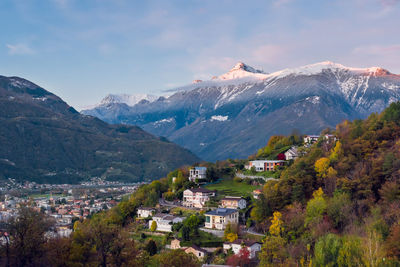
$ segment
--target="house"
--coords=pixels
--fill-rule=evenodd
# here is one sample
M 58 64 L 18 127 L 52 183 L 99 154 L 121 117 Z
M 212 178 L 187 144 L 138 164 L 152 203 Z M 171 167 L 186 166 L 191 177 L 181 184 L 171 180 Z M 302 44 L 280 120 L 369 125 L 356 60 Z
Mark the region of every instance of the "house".
M 303 141 L 304 139 L 304 144 L 312 144 L 318 141 L 318 140 L 320 136 L 318 135 L 306 135 L 305 137 L 304 135 Z
M 326 134 L 325 133 L 324 138 L 327 143 L 335 143 L 337 140 L 336 136 L 331 134 Z
M 181 242 L 180 240 L 175 238 L 175 239 L 172 240 L 170 245 L 170 249 L 180 249 L 181 247 L 180 242 Z
M 217 210 L 210 211 L 205 213 L 205 228 L 223 230 L 225 229 L 227 224 L 229 223 L 234 224 L 238 224 L 239 220 L 239 213 L 237 209 L 219 208 L 215 209 Z
M 248 169 L 251 169 L 253 166 L 257 172 L 270 171 L 274 171 L 277 166 L 283 166 L 285 162 L 286 161 L 280 160 L 252 160 L 254 161 L 250 161 L 248 165 L 246 165 L 247 170 Z
M 203 259 L 207 253 L 207 251 L 193 244 L 193 245 L 185 249 L 185 253 L 189 254 L 191 253 L 195 255 L 199 260 L 203 260 Z
M 256 258 L 257 254 L 257 252 L 261 251 L 261 243 L 254 241 L 250 240 L 246 240 L 238 239 L 233 242 L 227 242 L 223 244 L 223 248 L 225 252 L 225 253 L 230 249 L 237 255 L 243 247 L 247 248 L 250 254 L 250 259 L 252 259 Z
M 153 221 L 155 221 L 157 226 L 156 230 L 158 231 L 167 232 L 172 232 L 172 225 L 176 223 L 184 221 L 182 220 L 184 219 L 180 217 L 176 217 L 169 214 L 165 214 L 159 213 L 160 214 L 153 215 L 152 220 L 149 221 L 149 229 L 151 229 L 151 224 L 152 226 Z
M 153 208 L 143 207 L 139 207 L 141 208 L 138 208 L 137 212 L 137 216 L 140 218 L 146 218 L 150 217 L 155 213 L 155 209 Z
M 247 203 L 246 200 L 240 197 L 229 196 L 225 196 L 221 201 L 221 205 L 219 205 L 223 208 L 238 209 L 242 209 L 246 208 Z
M 296 159 L 299 155 L 299 153 L 297 147 L 293 146 L 291 148 L 284 153 L 286 161 L 287 160 L 292 160 Z
M 257 199 L 258 199 L 260 194 L 262 194 L 262 190 L 260 189 L 256 189 L 252 191 L 254 192 L 252 193 L 254 198 Z
M 206 172 L 207 168 L 205 167 L 194 167 L 190 169 L 189 180 L 193 182 L 196 182 L 196 179 L 206 179 Z
M 188 207 L 203 208 L 206 202 L 210 200 L 211 197 L 215 196 L 215 192 L 204 188 L 193 188 L 191 189 L 186 189 L 183 193 L 183 200 L 182 205 Z

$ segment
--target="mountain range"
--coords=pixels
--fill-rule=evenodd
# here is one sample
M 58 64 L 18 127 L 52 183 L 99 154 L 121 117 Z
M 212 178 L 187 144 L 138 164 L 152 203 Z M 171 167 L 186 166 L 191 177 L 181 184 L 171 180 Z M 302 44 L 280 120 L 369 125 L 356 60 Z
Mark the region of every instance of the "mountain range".
M 183 165 L 195 163 L 200 159 L 189 151 L 163 138 L 155 137 L 136 126 L 122 125 L 111 125 L 91 116 L 82 115 L 66 103 L 62 99 L 31 82 L 21 78 L 0 76 L 0 178 L 14 178 L 18 180 L 27 180 L 54 183 L 72 183 L 92 177 L 100 177 L 110 180 L 120 180 L 135 182 L 163 177 L 170 171 Z
M 291 69 L 286 69 L 268 74 L 240 62 L 226 73 L 206 81 L 196 80 L 191 84 L 176 89 L 173 94 L 155 99 L 144 99 L 133 104 L 123 100 L 115 101 L 104 101 L 92 109 L 82 110 L 83 114 L 92 115 L 110 123 L 122 123 L 136 125 L 155 135 L 164 137 L 192 151 L 203 159 L 211 161 L 233 158 L 243 158 L 253 153 L 260 147 L 264 146 L 271 135 L 289 134 L 295 129 L 305 134 L 316 134 L 325 128 L 332 127 L 346 119 L 361 119 L 374 112 L 380 112 L 392 102 L 400 100 L 400 76 L 378 67 L 366 68 L 353 68 L 326 61 Z

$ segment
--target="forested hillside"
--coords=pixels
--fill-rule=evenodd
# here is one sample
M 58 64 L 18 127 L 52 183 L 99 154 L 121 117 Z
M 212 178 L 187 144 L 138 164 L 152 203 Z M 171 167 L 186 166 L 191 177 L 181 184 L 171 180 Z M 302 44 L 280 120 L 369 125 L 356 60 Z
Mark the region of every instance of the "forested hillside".
M 280 171 L 279 179 L 266 181 L 259 199 L 252 199 L 251 214 L 245 225 L 264 233 L 262 249 L 258 256 L 260 266 L 400 266 L 400 103 L 394 103 L 381 114 L 372 114 L 366 120 L 346 121 L 338 125 L 333 133 L 337 138 L 337 142 L 328 142 L 323 139 L 303 150 L 305 154 Z M 186 254 L 181 250 L 163 249 L 173 238 L 172 234 L 167 234 L 155 245 L 154 240 L 147 238 L 146 234 L 136 234 L 148 227 L 137 220 L 136 211 L 140 206 L 157 207 L 160 197 L 178 199 L 182 197 L 182 191 L 195 185 L 187 180 L 187 167 L 170 173 L 167 177 L 142 186 L 135 193 L 112 209 L 95 215 L 91 219 L 75 222 L 72 237 L 55 240 L 48 240 L 40 237 L 45 233 L 26 235 L 25 239 L 36 246 L 29 246 L 16 237 L 22 231 L 21 224 L 30 229 L 43 229 L 37 225 L 44 219 L 31 220 L 32 214 L 23 209 L 24 218 L 10 224 L 10 233 L 15 236 L 11 245 L 12 262 L 21 267 L 25 263 L 37 263 L 55 266 L 200 266 L 200 262 L 191 254 Z M 196 212 L 186 218 L 174 234 L 188 240 L 201 238 L 201 231 L 196 231 L 204 224 L 203 212 Z M 243 168 L 243 161 L 224 161 L 208 166 L 216 177 L 230 176 L 234 170 Z M 220 248 L 208 258 L 212 263 L 224 264 L 229 263 L 233 256 L 223 254 Z M 282 145 L 290 145 L 291 137 L 275 138 L 269 144 L 273 151 Z M 264 148 L 259 153 L 270 153 Z M 240 262 L 239 266 L 250 266 Z M 3 246 L 1 253 L 6 254 Z
M 308 149 L 306 155 L 296 160 L 293 164 L 283 171 L 278 181 L 270 181 L 265 184 L 262 195 L 252 211 L 252 218 L 259 229 L 264 229 L 267 234 L 261 256 L 261 265 L 308 263 L 312 263 L 316 266 L 385 266 L 391 262 L 392 266 L 398 266 L 400 253 L 400 103 L 394 103 L 381 114 L 372 114 L 366 120 L 346 121 L 336 126 L 335 134 L 339 140 L 335 143 L 328 143 L 321 140 Z

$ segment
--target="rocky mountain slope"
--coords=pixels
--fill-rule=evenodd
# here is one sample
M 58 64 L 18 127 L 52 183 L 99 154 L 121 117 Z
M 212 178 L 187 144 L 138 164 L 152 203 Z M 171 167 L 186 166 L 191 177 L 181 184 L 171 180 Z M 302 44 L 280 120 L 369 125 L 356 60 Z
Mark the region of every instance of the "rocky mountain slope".
M 121 103 L 108 103 L 82 112 L 112 123 L 124 123 L 137 125 L 158 136 L 163 136 L 189 149 L 204 159 L 213 160 L 232 158 L 243 158 L 255 152 L 257 148 L 264 146 L 270 135 L 287 134 L 296 129 L 307 134 L 315 134 L 327 127 L 333 127 L 344 119 L 364 118 L 372 112 L 380 112 L 391 103 L 400 99 L 400 76 L 378 67 L 368 68 L 351 68 L 327 61 L 292 69 L 286 69 L 268 74 L 239 62 L 229 72 L 207 81 L 201 81 L 176 89 L 175 93 L 168 97 L 163 97 L 151 102 L 145 101 L 132 105 Z
M 55 183 L 74 182 L 93 176 L 102 177 L 113 180 L 138 181 L 145 179 L 156 179 L 162 177 L 171 170 L 185 164 L 190 164 L 199 160 L 194 154 L 162 138 L 156 137 L 135 126 L 119 125 L 111 125 L 91 116 L 82 115 L 65 103 L 62 99 L 40 87 L 26 80 L 16 77 L 8 77 L 0 76 L 0 178 L 15 178 L 21 180 L 30 180 Z

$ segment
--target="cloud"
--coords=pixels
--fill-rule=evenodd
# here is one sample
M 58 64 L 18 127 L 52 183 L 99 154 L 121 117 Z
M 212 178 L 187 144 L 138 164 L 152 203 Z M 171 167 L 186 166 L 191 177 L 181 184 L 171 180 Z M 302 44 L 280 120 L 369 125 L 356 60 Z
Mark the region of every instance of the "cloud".
M 8 49 L 8 54 L 11 55 L 31 55 L 35 53 L 35 51 L 27 45 L 25 44 L 20 43 L 18 44 L 6 44 L 6 46 Z

